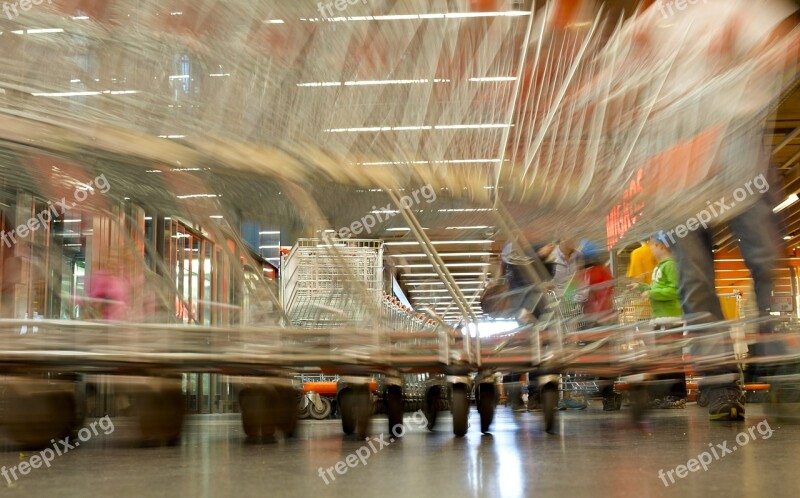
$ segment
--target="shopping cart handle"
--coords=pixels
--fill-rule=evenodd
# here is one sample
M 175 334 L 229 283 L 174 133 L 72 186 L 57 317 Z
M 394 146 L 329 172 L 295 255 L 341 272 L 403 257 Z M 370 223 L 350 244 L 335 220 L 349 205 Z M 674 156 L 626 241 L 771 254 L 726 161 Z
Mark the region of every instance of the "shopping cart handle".
M 684 324 L 684 320 L 680 317 L 658 317 L 660 318 L 655 318 L 650 321 L 650 325 L 674 325 L 676 326 Z

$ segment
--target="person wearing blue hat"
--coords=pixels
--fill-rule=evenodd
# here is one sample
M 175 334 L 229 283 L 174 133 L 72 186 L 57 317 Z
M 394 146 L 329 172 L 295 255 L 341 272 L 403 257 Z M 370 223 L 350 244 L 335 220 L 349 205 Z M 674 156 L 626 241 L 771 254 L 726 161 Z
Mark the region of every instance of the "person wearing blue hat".
M 644 297 L 649 299 L 651 307 L 651 315 L 653 319 L 666 318 L 680 318 L 682 314 L 681 304 L 679 294 L 679 274 L 677 264 L 673 257 L 670 248 L 670 242 L 665 232 L 659 232 L 651 236 L 649 243 L 652 252 L 658 261 L 657 265 L 653 271 L 650 285 L 640 284 Z M 686 387 L 685 373 L 657 375 L 654 380 L 660 381 L 652 393 L 651 406 L 658 408 L 685 408 L 688 395 Z
M 590 241 L 585 240 L 580 242 L 578 249 L 585 264 L 584 268 L 578 272 L 576 279 L 579 286 L 574 298 L 583 303 L 582 329 L 589 329 L 600 326 L 609 326 L 617 320 L 617 314 L 614 304 L 614 282 L 612 273 L 606 264 L 607 254 L 600 246 Z M 604 411 L 615 411 L 620 409 L 621 399 L 614 391 L 614 378 L 601 378 L 599 380 L 602 386 L 601 390 Z
M 658 232 L 651 237 L 650 242 L 651 251 L 658 261 L 658 263 L 653 271 L 650 285 L 640 283 L 639 287 L 643 292 L 643 297 L 650 299 L 652 318 L 681 317 L 681 307 L 678 289 L 679 283 L 677 264 L 672 256 L 669 240 L 664 232 Z

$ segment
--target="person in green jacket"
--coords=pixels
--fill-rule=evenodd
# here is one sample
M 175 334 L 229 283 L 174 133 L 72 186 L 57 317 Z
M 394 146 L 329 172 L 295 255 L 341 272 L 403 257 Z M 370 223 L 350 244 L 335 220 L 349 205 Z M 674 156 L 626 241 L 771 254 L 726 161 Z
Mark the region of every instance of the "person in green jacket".
M 649 244 L 652 252 L 658 262 L 652 274 L 652 281 L 649 286 L 642 284 L 643 297 L 650 299 L 652 319 L 673 317 L 680 318 L 682 314 L 678 289 L 679 285 L 677 264 L 672 256 L 668 240 L 663 232 L 659 232 L 651 237 Z M 658 408 L 685 408 L 688 395 L 686 387 L 686 379 L 683 371 L 672 374 L 663 374 L 655 376 L 656 383 L 651 391 L 651 406 Z
M 641 284 L 640 288 L 644 290 L 643 297 L 649 298 L 652 312 L 652 318 L 681 317 L 681 306 L 678 291 L 678 272 L 677 265 L 672 256 L 666 236 L 662 234 L 656 234 L 649 241 L 652 253 L 659 261 L 652 274 L 652 280 L 650 285 Z

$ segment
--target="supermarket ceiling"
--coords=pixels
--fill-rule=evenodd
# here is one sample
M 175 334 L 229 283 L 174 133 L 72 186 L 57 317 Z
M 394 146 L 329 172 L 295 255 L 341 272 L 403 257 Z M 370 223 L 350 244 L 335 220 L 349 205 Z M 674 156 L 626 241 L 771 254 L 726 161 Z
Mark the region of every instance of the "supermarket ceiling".
M 92 174 L 108 173 L 113 195 L 205 224 L 209 218 L 263 220 L 297 237 L 322 229 L 359 228 L 357 236 L 385 238 L 388 256 L 411 303 L 447 311 L 452 302 L 397 202 L 408 207 L 469 299 L 493 274 L 504 239 L 503 225 L 513 224 L 538 242 L 566 234 L 602 240 L 611 199 L 623 196 L 623 182 L 608 179 L 630 177 L 630 170 L 590 159 L 595 152 L 580 93 L 561 90 L 584 87 L 602 66 L 583 61 L 584 54 L 601 50 L 617 34 L 618 20 L 636 13 L 637 1 L 614 0 L 601 3 L 587 0 L 531 1 L 493 0 L 382 0 L 325 4 L 316 1 L 190 0 L 55 0 L 0 16 L 0 42 L 4 76 L 0 84 L 0 174 L 8 182 L 41 191 L 41 166 L 49 161 L 61 172 L 78 163 Z M 792 193 L 800 190 L 800 96 L 793 86 L 779 103 L 773 122 L 774 157 Z M 800 202 L 786 209 L 791 244 L 800 244 Z M 717 235 L 722 245 L 733 242 L 723 229 Z M 494 209 L 498 197 L 508 211 L 503 216 Z M 596 181 L 586 184 L 588 167 Z

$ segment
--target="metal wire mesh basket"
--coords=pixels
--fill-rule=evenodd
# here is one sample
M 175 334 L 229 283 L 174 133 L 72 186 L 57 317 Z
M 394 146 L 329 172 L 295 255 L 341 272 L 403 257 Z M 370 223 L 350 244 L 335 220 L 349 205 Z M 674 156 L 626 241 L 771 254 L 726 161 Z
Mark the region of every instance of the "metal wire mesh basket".
M 287 317 L 292 325 L 303 328 L 331 328 L 347 326 L 362 325 L 369 319 L 379 318 L 381 313 L 380 305 L 383 291 L 383 243 L 379 240 L 342 240 L 300 239 L 283 262 L 282 296 Z

